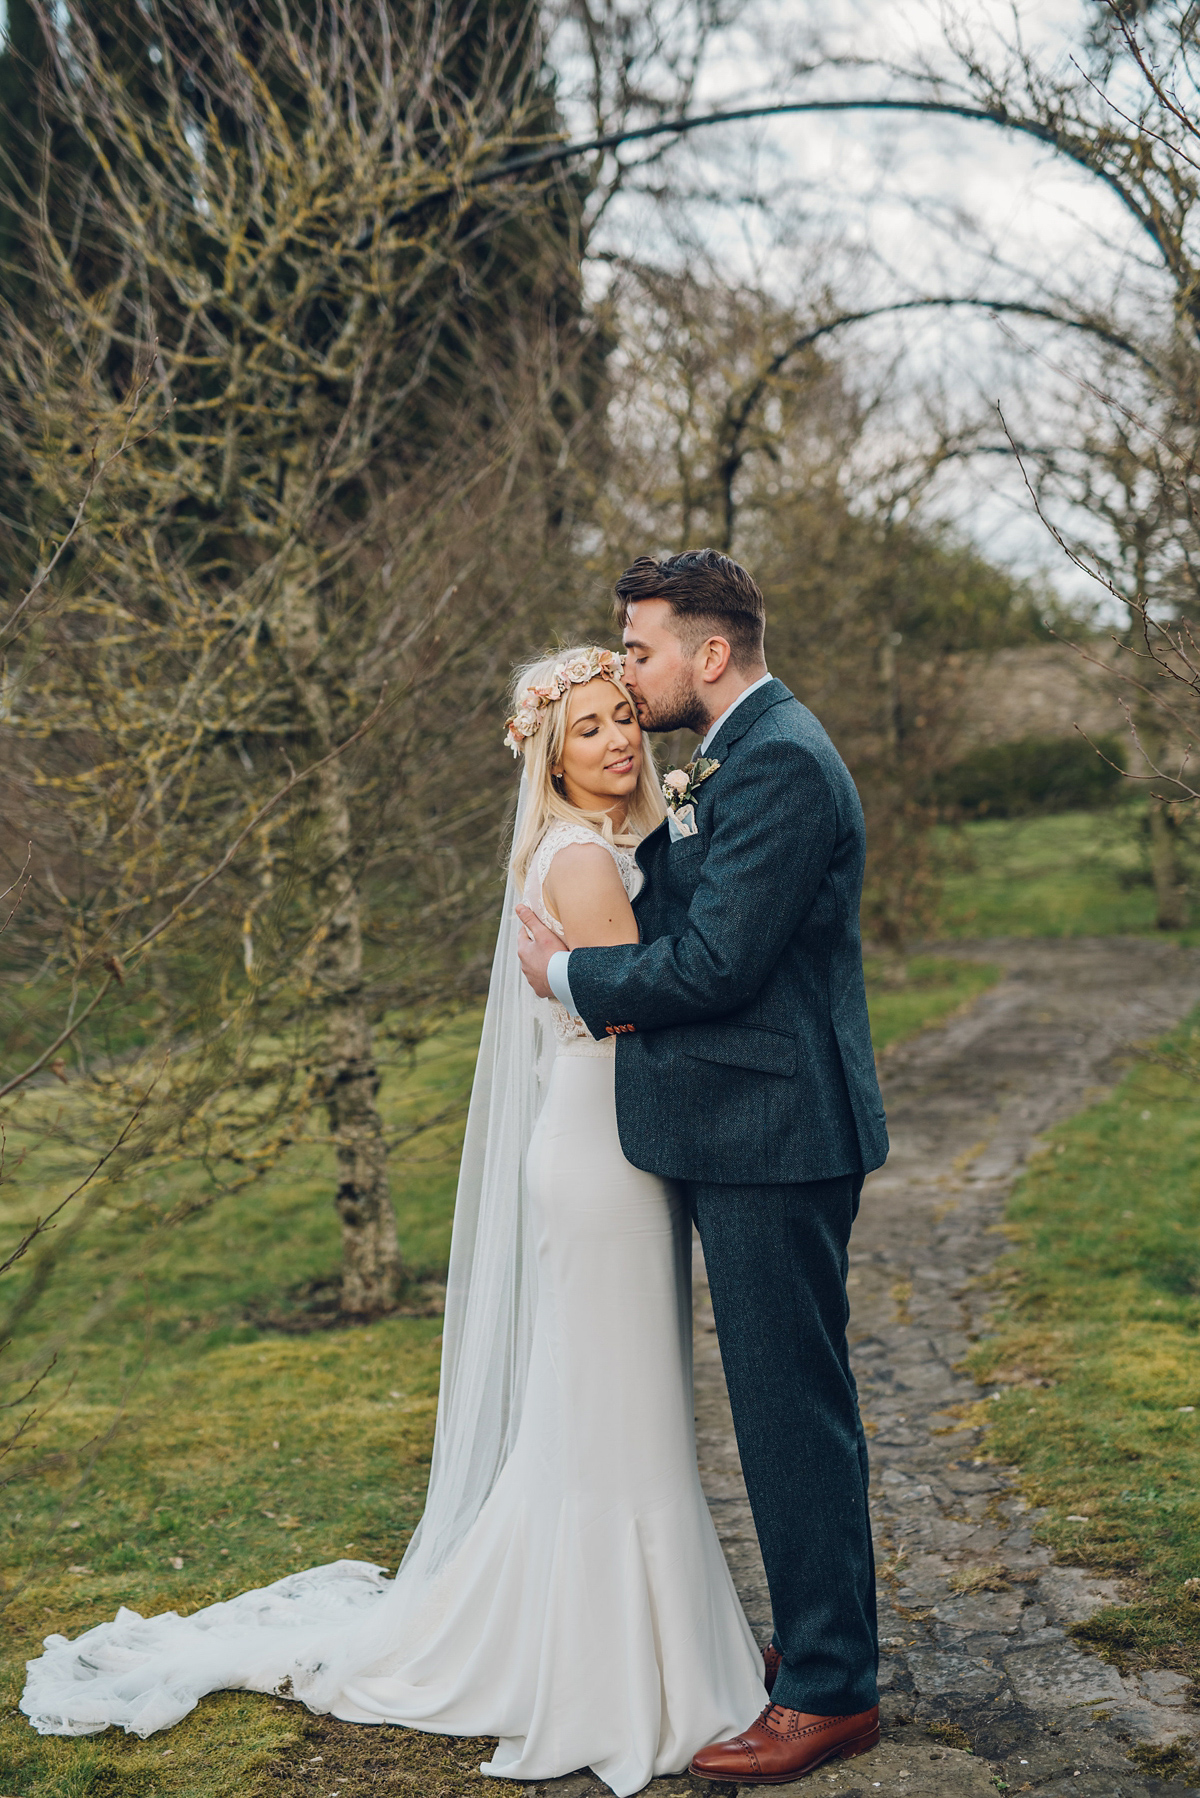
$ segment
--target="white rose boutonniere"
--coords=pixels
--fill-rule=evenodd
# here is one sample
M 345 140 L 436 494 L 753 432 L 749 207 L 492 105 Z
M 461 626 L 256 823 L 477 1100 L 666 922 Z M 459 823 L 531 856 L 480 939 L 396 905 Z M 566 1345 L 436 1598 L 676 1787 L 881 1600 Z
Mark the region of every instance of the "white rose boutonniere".
M 720 764 L 716 759 L 701 757 L 691 762 L 684 769 L 672 769 L 663 777 L 662 790 L 668 809 L 668 824 L 671 841 L 677 841 L 697 834 L 694 803 L 697 786 L 718 770 Z
M 669 810 L 676 811 L 694 802 L 695 790 L 701 783 L 717 771 L 720 765 L 716 759 L 700 757 L 687 764 L 686 768 L 670 770 L 663 778 L 662 791 Z

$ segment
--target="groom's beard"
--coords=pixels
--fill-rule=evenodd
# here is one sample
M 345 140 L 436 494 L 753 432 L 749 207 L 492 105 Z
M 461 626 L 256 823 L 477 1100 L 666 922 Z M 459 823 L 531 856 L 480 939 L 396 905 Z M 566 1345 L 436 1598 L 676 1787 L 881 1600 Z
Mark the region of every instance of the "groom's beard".
M 645 731 L 661 733 L 687 729 L 702 737 L 707 732 L 710 720 L 695 689 L 685 677 L 680 677 L 675 686 L 652 704 L 638 692 L 636 699 L 639 723 Z

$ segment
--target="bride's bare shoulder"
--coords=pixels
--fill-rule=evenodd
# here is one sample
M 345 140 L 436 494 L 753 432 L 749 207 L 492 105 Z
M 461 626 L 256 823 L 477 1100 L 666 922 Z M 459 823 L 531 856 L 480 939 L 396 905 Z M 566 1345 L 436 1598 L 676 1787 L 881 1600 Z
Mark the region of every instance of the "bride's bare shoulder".
M 612 851 L 599 835 L 586 827 L 555 821 L 547 831 L 539 846 L 536 859 L 543 888 L 577 887 L 615 879 L 620 885 L 620 874 Z
M 581 850 L 584 858 L 597 851 L 596 859 L 612 860 L 612 854 L 597 832 L 585 825 L 578 825 L 559 819 L 552 821 L 539 842 L 533 858 L 541 881 L 545 881 L 552 867 L 557 865 L 563 856 L 576 849 Z
M 597 837 L 590 842 L 580 839 L 563 844 L 554 853 L 549 877 L 556 883 L 585 881 L 590 884 L 610 879 L 622 886 L 618 865 L 605 844 Z
M 617 861 L 608 846 L 594 832 L 565 837 L 554 848 L 551 861 L 541 878 L 546 903 L 565 927 L 569 947 L 638 940 L 630 903 Z

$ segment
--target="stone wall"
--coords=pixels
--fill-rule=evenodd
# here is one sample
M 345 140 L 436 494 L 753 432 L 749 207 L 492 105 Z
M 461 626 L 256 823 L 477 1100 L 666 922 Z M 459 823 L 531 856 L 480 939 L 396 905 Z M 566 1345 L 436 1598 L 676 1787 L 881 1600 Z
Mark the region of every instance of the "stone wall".
M 960 665 L 962 677 L 961 740 L 963 750 L 1033 737 L 1069 737 L 1079 728 L 1089 735 L 1126 731 L 1126 719 L 1117 699 L 1122 687 L 1111 667 L 1119 654 L 1114 644 L 1104 641 L 1089 652 L 1108 664 L 1108 669 L 1097 667 L 1069 646 L 1057 644 L 1034 645 L 962 656 Z

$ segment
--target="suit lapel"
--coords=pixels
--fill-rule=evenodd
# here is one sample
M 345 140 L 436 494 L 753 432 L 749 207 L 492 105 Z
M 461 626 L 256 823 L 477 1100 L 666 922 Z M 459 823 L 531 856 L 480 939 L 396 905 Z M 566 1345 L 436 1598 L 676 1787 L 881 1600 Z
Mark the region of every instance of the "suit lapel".
M 719 762 L 723 761 L 732 747 L 767 710 L 794 696 L 782 681 L 774 679 L 748 696 L 736 708 L 718 732 L 707 754 Z M 649 882 L 653 860 L 668 840 L 666 819 L 642 839 L 635 852 L 635 858 L 645 878 Z M 703 794 L 709 783 L 705 781 L 698 790 L 698 797 Z
M 649 865 L 666 836 L 667 824 L 665 818 L 640 841 L 635 850 L 635 859 L 645 877 L 649 878 Z

